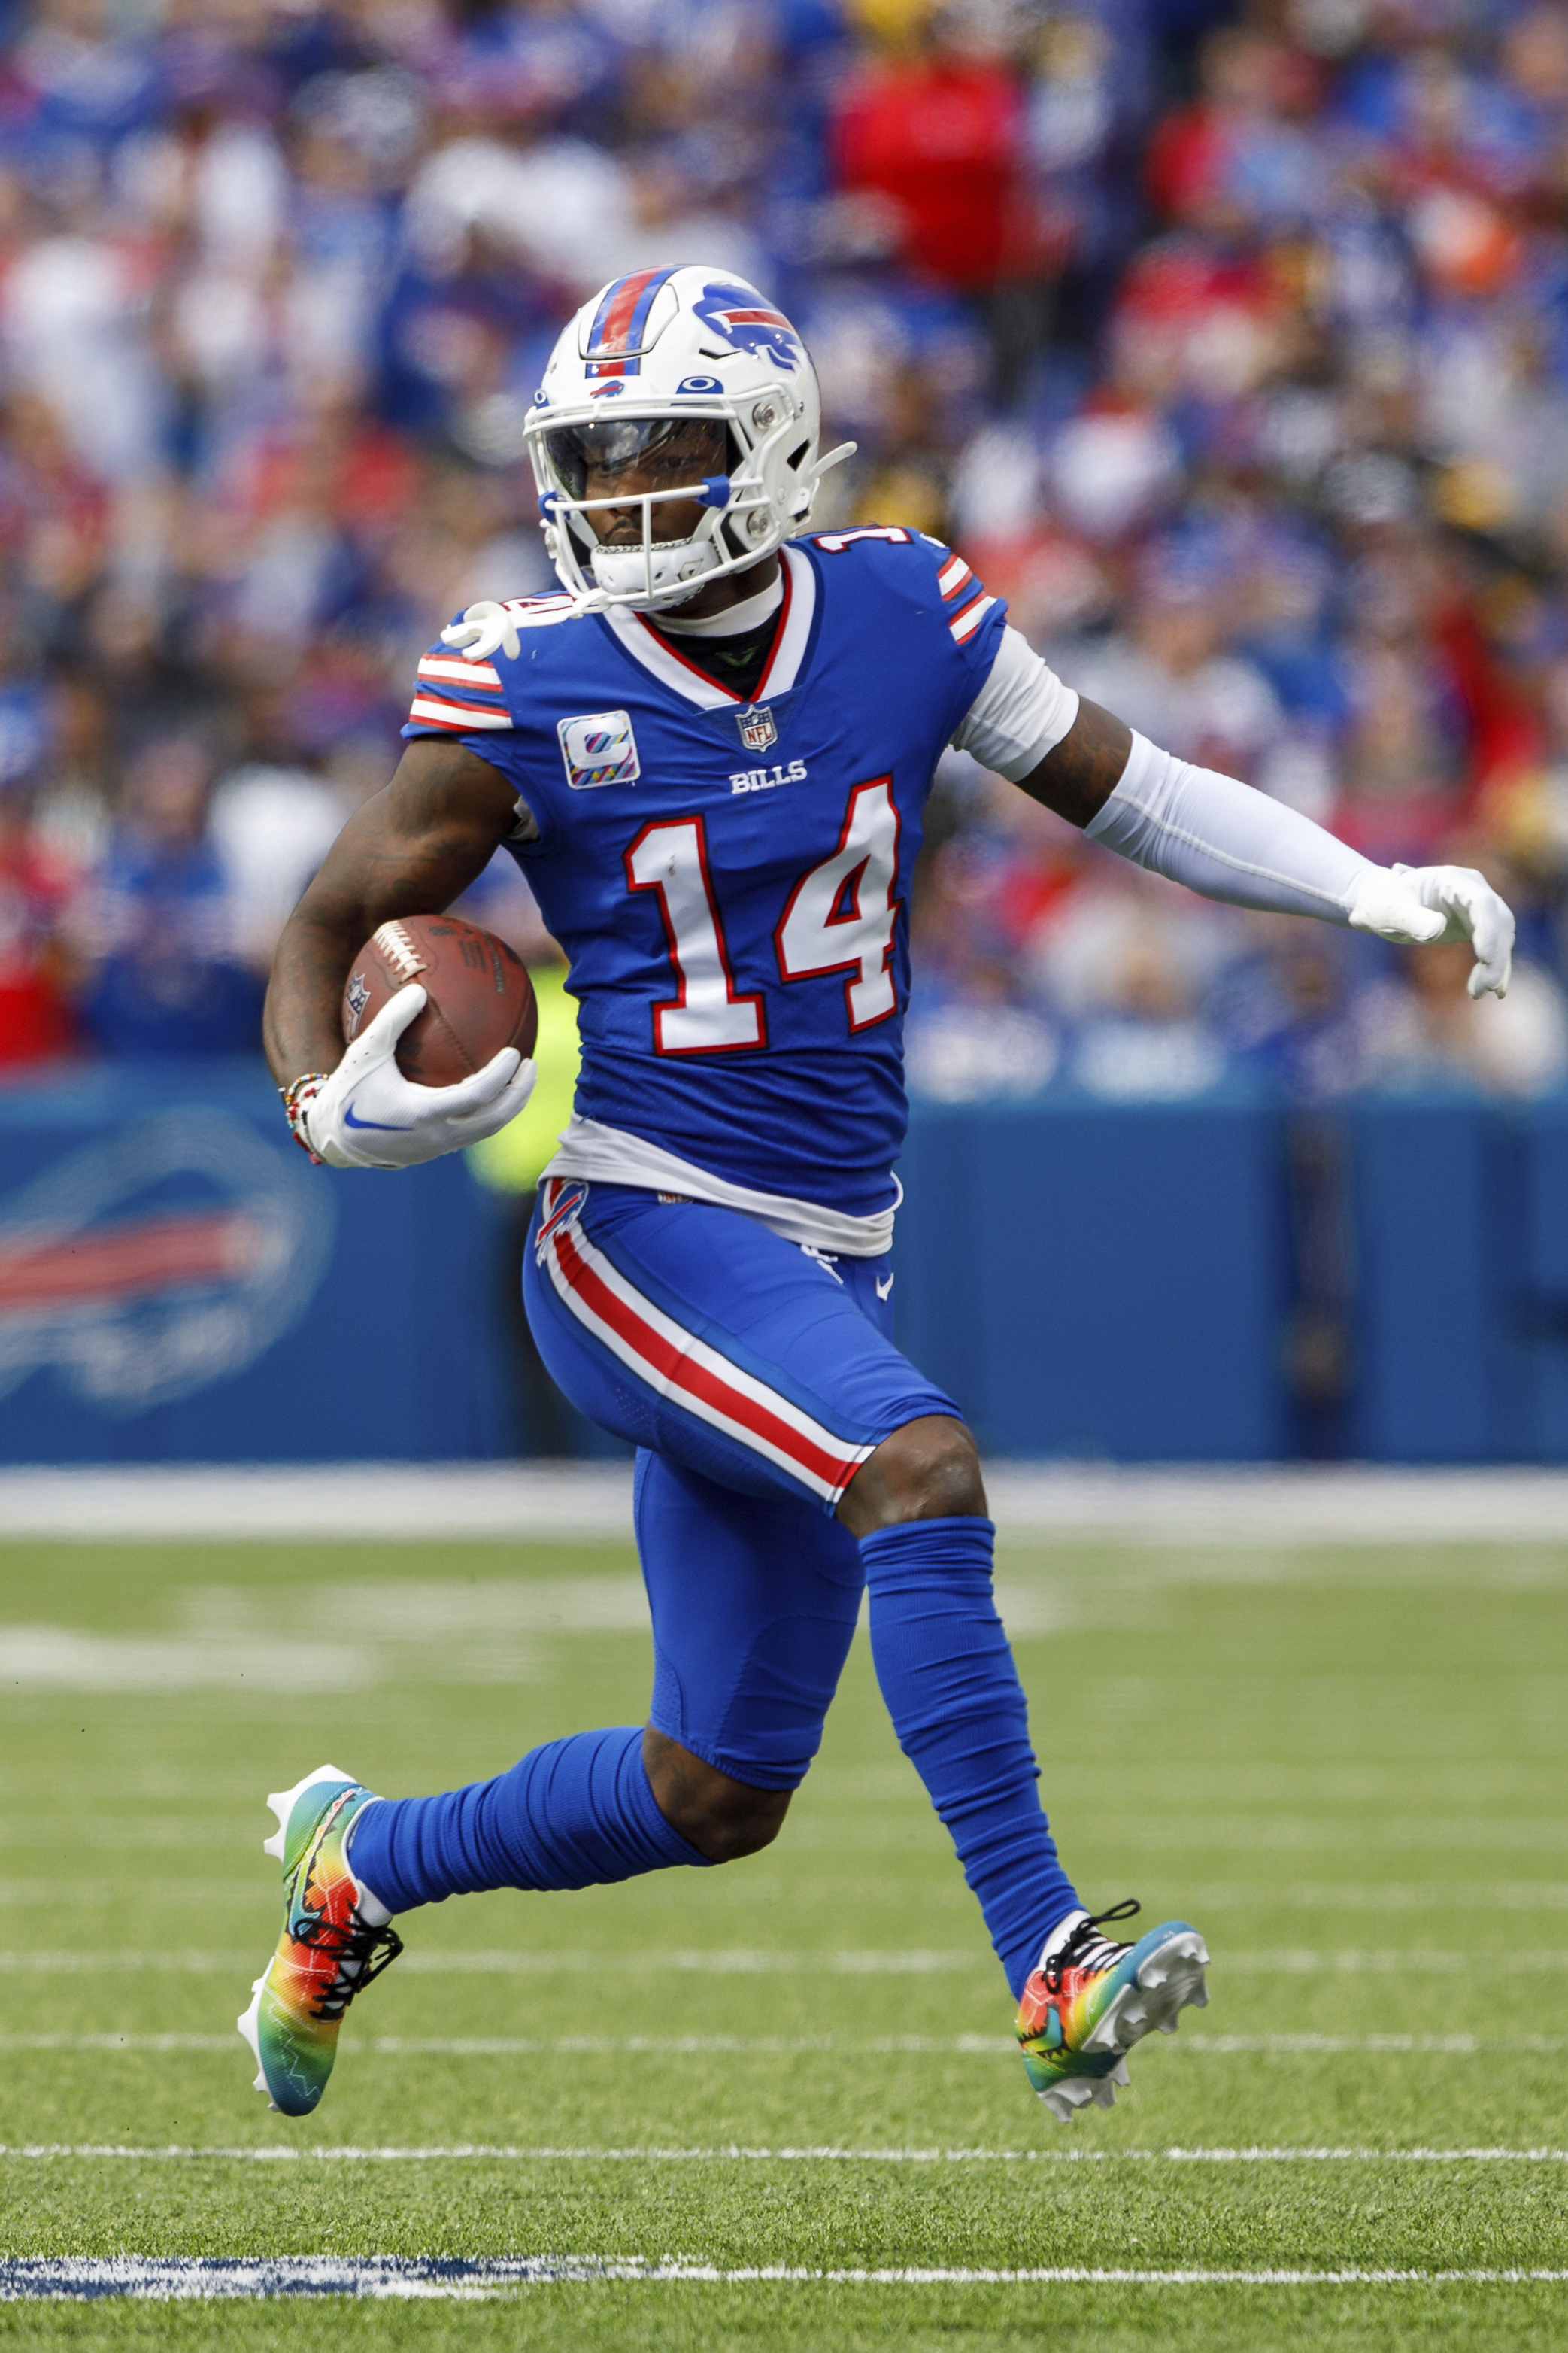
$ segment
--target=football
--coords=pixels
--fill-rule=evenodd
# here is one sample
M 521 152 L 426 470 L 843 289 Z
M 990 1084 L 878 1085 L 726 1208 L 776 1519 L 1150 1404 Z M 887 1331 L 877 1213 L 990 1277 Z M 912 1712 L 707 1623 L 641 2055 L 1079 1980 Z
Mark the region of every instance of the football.
M 404 917 L 383 923 L 356 955 L 344 988 L 342 1012 L 345 1043 L 351 1041 L 401 987 L 416 982 L 426 990 L 427 1004 L 400 1039 L 395 1060 L 406 1078 L 418 1084 L 440 1088 L 459 1082 L 482 1068 L 501 1049 L 513 1046 L 525 1060 L 533 1052 L 539 1012 L 527 969 L 512 949 L 494 934 L 460 918 L 445 914 Z

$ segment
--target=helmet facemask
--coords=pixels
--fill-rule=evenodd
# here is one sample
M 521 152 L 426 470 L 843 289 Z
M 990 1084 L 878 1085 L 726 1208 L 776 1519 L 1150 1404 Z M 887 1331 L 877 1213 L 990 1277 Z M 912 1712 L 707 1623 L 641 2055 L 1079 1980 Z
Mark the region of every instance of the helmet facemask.
M 565 584 L 596 608 L 620 604 L 646 609 L 682 605 L 713 577 L 749 568 L 771 554 L 809 510 L 815 471 L 797 396 L 783 385 L 742 402 L 683 402 L 680 413 L 641 416 L 597 411 L 585 418 L 531 417 L 529 438 L 550 554 Z M 617 528 L 602 540 L 592 518 L 617 510 Z M 700 510 L 693 518 L 674 519 L 668 510 L 682 504 Z M 616 474 L 628 478 L 637 487 L 618 488 Z M 618 528 L 623 516 L 636 523 L 635 531 Z

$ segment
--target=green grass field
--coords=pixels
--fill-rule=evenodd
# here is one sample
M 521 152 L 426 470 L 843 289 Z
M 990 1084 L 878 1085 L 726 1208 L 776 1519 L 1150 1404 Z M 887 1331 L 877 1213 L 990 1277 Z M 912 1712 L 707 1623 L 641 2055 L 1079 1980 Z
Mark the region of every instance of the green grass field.
M 1009 2000 L 944 1838 L 893 1741 L 858 1641 L 820 1761 L 776 1847 L 746 1863 L 573 1895 L 469 1898 L 406 1919 L 408 1955 L 353 2013 L 325 2105 L 299 2125 L 268 2114 L 232 2024 L 277 1930 L 264 1794 L 328 1757 L 394 1794 L 490 1772 L 545 1736 L 643 1715 L 649 1658 L 630 1547 L 0 1546 L 0 2142 L 7 2256 L 408 2254 L 674 2258 L 726 2271 L 1567 2272 L 1568 2033 L 1567 1550 L 1008 1550 L 1000 1569 L 1058 1836 L 1086 1894 L 1195 1918 L 1213 1949 L 1212 2007 L 1138 2053 L 1116 2112 L 1056 2126 L 1028 2093 L 1008 2044 Z M 1568 2281 L 1093 2282 L 618 2279 L 531 2285 L 480 2301 L 0 2304 L 0 2344 L 275 2346 L 642 2348 L 1508 2347 L 1568 2345 Z

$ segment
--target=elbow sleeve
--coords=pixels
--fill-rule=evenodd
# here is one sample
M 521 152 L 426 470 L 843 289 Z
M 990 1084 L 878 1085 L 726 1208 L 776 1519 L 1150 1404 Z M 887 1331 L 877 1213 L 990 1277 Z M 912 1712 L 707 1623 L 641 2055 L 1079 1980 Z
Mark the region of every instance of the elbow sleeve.
M 1235 779 L 1181 762 L 1134 733 L 1128 764 L 1114 791 L 1086 832 L 1133 862 L 1212 899 L 1258 910 L 1310 915 L 1344 924 L 1359 881 L 1373 870 L 1369 860 L 1296 811 Z

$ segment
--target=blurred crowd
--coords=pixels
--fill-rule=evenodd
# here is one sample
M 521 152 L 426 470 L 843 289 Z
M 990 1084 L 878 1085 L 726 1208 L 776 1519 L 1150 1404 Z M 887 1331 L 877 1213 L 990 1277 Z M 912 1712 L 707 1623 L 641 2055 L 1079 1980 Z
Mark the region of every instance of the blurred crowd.
M 1519 910 L 1521 955 L 1507 1005 L 1468 1003 L 1462 947 L 1405 956 L 1345 932 L 1219 911 L 1121 866 L 960 754 L 942 763 L 917 892 L 913 1081 L 935 1096 L 1022 1095 L 1061 1079 L 1107 1096 L 1184 1095 L 1257 1072 L 1310 1102 L 1370 1083 L 1547 1091 L 1568 1069 L 1568 7 L 1519 0 L 48 0 L 7 13 L 0 4 L 0 1060 L 250 1051 L 276 932 L 344 817 L 389 775 L 416 655 L 458 607 L 549 586 L 521 424 L 551 342 L 569 311 L 613 274 L 654 261 L 710 259 L 758 280 L 795 316 L 822 375 L 828 435 L 860 446 L 826 484 L 817 523 L 901 521 L 953 541 L 1066 678 L 1165 745 L 1285 798 L 1382 860 L 1480 864 Z M 472 910 L 537 960 L 551 954 L 524 884 L 505 860 L 476 885 Z

